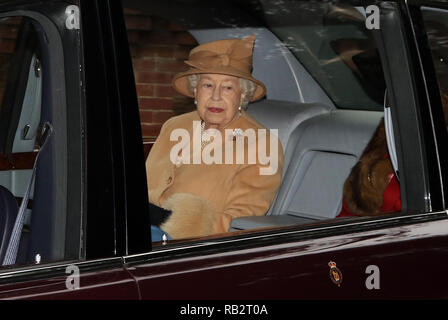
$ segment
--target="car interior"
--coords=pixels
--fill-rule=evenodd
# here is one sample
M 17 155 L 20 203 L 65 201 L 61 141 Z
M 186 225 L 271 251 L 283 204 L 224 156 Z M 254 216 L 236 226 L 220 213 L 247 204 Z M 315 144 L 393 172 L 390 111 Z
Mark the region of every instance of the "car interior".
M 265 216 L 250 216 L 233 219 L 229 231 L 235 231 L 259 228 L 298 225 L 335 218 L 341 210 L 344 184 L 352 168 L 357 162 L 384 115 L 384 98 L 386 88 L 380 60 L 373 36 L 364 26 L 365 12 L 362 7 L 347 7 L 322 4 L 314 7 L 314 17 L 306 17 L 307 13 L 299 13 L 310 9 L 303 1 L 291 2 L 284 15 L 267 14 L 276 10 L 269 1 L 261 1 L 269 28 L 257 25 L 253 27 L 228 27 L 224 21 L 222 27 L 208 27 L 192 23 L 188 31 L 196 40 L 198 44 L 215 40 L 237 37 L 241 38 L 256 34 L 253 56 L 253 75 L 267 86 L 266 98 L 248 105 L 247 112 L 268 129 L 277 129 L 284 151 L 283 179 L 273 203 Z M 124 1 L 133 9 L 143 9 L 134 1 Z M 145 10 L 149 11 L 163 11 L 157 7 Z M 184 18 L 175 22 L 185 22 Z
M 268 88 L 267 98 L 249 105 L 247 112 L 269 129 L 277 129 L 284 151 L 283 180 L 276 197 L 266 216 L 252 216 L 233 219 L 229 231 L 243 230 L 255 228 L 302 224 L 320 220 L 335 218 L 341 209 L 343 185 L 351 170 L 358 160 L 383 116 L 383 111 L 359 110 L 345 110 L 336 108 L 327 95 L 306 70 L 286 48 L 279 49 L 283 43 L 268 30 L 259 28 L 255 29 L 248 28 L 236 30 L 223 28 L 210 30 L 190 30 L 191 34 L 201 43 L 229 37 L 235 33 L 242 37 L 257 34 L 257 44 L 254 50 L 254 73 Z M 282 52 L 269 59 L 271 63 L 265 63 L 266 52 Z M 301 96 L 299 92 L 311 92 L 312 96 Z M 296 87 L 285 84 L 293 83 Z
M 43 260 L 63 259 L 64 244 L 55 234 L 56 229 L 65 227 L 57 217 L 55 206 L 57 195 L 55 191 L 57 176 L 55 170 L 57 161 L 54 152 L 55 137 L 48 134 L 52 129 L 54 108 L 49 90 L 51 74 L 49 70 L 48 38 L 40 24 L 34 20 L 19 16 L 0 19 L 1 28 L 10 30 L 8 41 L 14 44 L 11 50 L 3 50 L 1 71 L 3 80 L 0 116 L 0 149 L 1 155 L 0 188 L 0 260 L 3 265 L 28 263 Z M 45 149 L 41 143 L 45 141 L 49 144 Z M 13 257 L 6 260 L 6 256 Z M 49 132 L 44 130 L 50 128 Z
M 279 137 L 283 147 L 285 157 L 282 182 L 275 200 L 266 216 L 243 217 L 232 220 L 230 231 L 264 227 L 304 224 L 319 220 L 335 218 L 341 210 L 343 185 L 352 168 L 358 160 L 383 116 L 383 111 L 339 109 L 330 103 L 326 94 L 319 85 L 287 50 L 276 56 L 277 61 L 272 64 L 263 63 L 263 52 L 271 52 L 282 44 L 278 41 L 265 41 L 267 32 L 270 38 L 276 38 L 273 34 L 266 30 L 241 30 L 237 33 L 246 36 L 258 31 L 257 38 L 259 42 L 273 47 L 256 46 L 254 53 L 254 69 L 259 77 L 268 87 L 268 98 L 249 105 L 247 112 L 269 129 L 278 129 Z M 209 30 L 209 38 L 203 35 L 207 33 L 201 29 L 201 32 L 192 32 L 199 43 L 210 41 L 211 37 L 224 38 L 232 31 L 228 30 Z M 297 87 L 294 91 L 283 83 L 292 83 L 292 79 L 298 79 L 295 83 Z M 312 92 L 314 97 L 301 97 L 297 92 Z M 276 72 L 268 68 L 276 68 Z M 294 65 L 289 61 L 295 61 Z
M 6 158 L 11 156 L 13 168 L 15 160 L 15 155 L 22 155 L 22 157 L 33 157 L 34 150 L 41 113 L 42 101 L 42 79 L 40 63 L 40 51 L 37 36 L 30 21 L 23 19 L 17 34 L 16 48 L 9 65 L 5 71 L 8 82 L 4 90 L 1 113 L 0 118 L 2 122 L 2 152 Z M 6 214 L 2 216 L 2 241 L 0 253 L 0 257 L 3 261 L 12 231 L 19 209 L 18 203 L 16 199 L 23 198 L 32 174 L 32 164 L 25 167 L 11 170 L 4 170 L 0 172 L 0 183 L 3 188 L 1 194 L 3 205 L 2 209 Z M 27 239 L 31 219 L 30 204 L 26 209 L 24 219 L 24 239 Z M 27 240 L 23 240 L 19 260 L 24 258 Z M 31 205 L 34 196 L 34 188 L 31 188 L 30 201 Z

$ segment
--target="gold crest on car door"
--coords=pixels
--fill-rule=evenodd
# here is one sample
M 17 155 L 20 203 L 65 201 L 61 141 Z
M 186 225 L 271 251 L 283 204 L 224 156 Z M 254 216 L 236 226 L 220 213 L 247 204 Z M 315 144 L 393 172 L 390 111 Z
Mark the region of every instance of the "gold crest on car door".
M 329 274 L 330 276 L 331 281 L 339 287 L 341 284 L 343 279 L 341 271 L 337 267 L 335 262 L 331 261 L 328 264 L 330 268 Z

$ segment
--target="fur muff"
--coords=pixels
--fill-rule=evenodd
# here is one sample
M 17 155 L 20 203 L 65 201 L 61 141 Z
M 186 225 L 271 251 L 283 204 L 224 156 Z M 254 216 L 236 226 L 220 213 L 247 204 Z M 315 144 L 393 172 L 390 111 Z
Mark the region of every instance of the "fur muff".
M 390 160 L 387 155 L 388 151 L 387 146 L 384 120 L 382 119 L 372 138 L 366 147 L 359 161 L 352 169 L 350 174 L 345 183 L 343 192 L 344 200 L 350 211 L 360 216 L 370 216 L 384 214 L 381 209 L 383 201 L 383 194 L 389 183 L 391 175 L 394 171 Z
M 177 193 L 170 196 L 163 204 L 164 209 L 172 211 L 172 213 L 168 220 L 161 225 L 161 229 L 167 232 L 173 239 L 197 237 L 204 236 L 212 234 L 212 227 L 215 222 L 214 220 L 217 215 L 211 204 L 201 197 L 187 193 Z

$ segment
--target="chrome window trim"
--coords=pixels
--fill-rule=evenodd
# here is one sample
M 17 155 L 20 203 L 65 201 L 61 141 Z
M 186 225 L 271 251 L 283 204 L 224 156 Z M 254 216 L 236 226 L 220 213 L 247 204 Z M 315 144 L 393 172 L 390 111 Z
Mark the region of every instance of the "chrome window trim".
M 10 284 L 18 282 L 23 282 L 37 280 L 44 278 L 67 276 L 68 274 L 66 273 L 67 267 L 75 265 L 80 269 L 81 274 L 92 271 L 114 268 L 122 268 L 123 264 L 123 257 L 111 257 L 113 258 L 98 259 L 94 260 L 82 261 L 77 260 L 57 262 L 53 263 L 25 266 L 0 270 L 0 285 Z
M 146 262 L 175 259 L 179 255 L 197 256 L 207 254 L 214 250 L 213 254 L 228 251 L 226 248 L 235 248 L 235 244 L 242 246 L 235 249 L 237 250 L 257 247 L 257 243 L 262 240 L 264 244 L 270 240 L 275 244 L 301 241 L 312 238 L 321 238 L 339 235 L 350 234 L 354 232 L 360 232 L 369 231 L 377 229 L 385 229 L 405 225 L 435 221 L 448 218 L 448 211 L 441 211 L 441 212 L 410 214 L 403 214 L 399 216 L 381 217 L 370 217 L 366 220 L 349 222 L 336 219 L 329 220 L 325 225 L 321 226 L 307 228 L 306 225 L 294 226 L 291 228 L 299 228 L 301 229 L 268 231 L 257 230 L 261 233 L 234 236 L 235 238 L 230 238 L 225 237 L 220 239 L 206 240 L 196 242 L 190 245 L 180 243 L 179 246 L 167 247 L 159 247 L 150 252 L 125 256 L 123 257 L 125 265 Z M 290 229 L 291 227 L 284 227 Z

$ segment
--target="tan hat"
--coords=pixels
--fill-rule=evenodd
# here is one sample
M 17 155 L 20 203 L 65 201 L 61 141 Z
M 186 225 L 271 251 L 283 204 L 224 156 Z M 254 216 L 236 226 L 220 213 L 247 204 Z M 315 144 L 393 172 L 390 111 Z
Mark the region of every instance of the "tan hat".
M 257 86 L 251 101 L 255 101 L 263 97 L 266 92 L 266 87 L 262 82 L 252 77 L 251 73 L 252 69 L 252 55 L 255 35 L 242 39 L 227 39 L 210 42 L 200 45 L 191 50 L 189 58 L 185 63 L 191 67 L 188 71 L 179 73 L 174 76 L 172 82 L 173 88 L 180 93 L 189 97 L 194 97 L 193 93 L 189 91 L 189 85 L 188 76 L 194 74 L 200 74 L 209 73 L 222 74 L 234 76 L 246 79 L 254 82 Z

